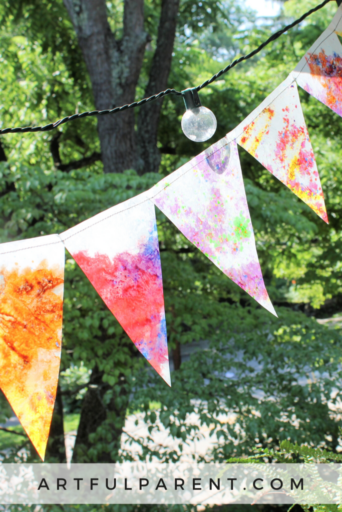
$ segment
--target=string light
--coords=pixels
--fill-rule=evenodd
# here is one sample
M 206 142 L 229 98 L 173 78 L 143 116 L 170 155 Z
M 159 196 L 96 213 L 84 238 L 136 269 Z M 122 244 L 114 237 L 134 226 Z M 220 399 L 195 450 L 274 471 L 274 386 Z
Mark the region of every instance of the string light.
M 299 24 L 310 15 L 319 10 L 332 0 L 324 0 L 323 2 L 305 13 L 298 19 L 272 35 L 258 47 L 248 54 L 237 59 L 214 75 L 199 86 L 181 92 L 174 89 L 168 89 L 152 96 L 148 98 L 143 98 L 142 100 L 111 109 L 99 111 L 95 110 L 69 116 L 47 125 L 35 127 L 17 127 L 0 129 L 0 135 L 11 133 L 43 132 L 50 131 L 67 122 L 86 117 L 114 114 L 128 109 L 137 107 L 171 94 L 185 97 L 189 90 L 195 93 L 212 83 L 236 65 L 253 57 L 269 44 L 277 39 L 290 29 Z M 216 132 L 216 119 L 213 113 L 208 109 L 200 105 L 198 113 L 199 117 L 195 120 L 196 113 L 194 109 L 188 108 L 182 119 L 182 127 L 183 131 L 190 139 L 199 142 L 207 140 Z M 195 134 L 199 138 L 193 138 L 187 134 Z M 200 139 L 205 133 L 208 135 L 207 138 Z M 207 125 L 207 131 L 203 128 Z M 208 134 L 213 130 L 212 135 Z M 337 0 L 339 4 L 341 0 Z
M 217 121 L 215 116 L 212 111 L 207 108 L 202 106 L 196 89 L 188 89 L 183 92 L 183 97 L 186 109 L 186 111 L 183 116 L 181 124 L 183 132 L 190 140 L 197 142 L 202 142 L 206 141 L 212 137 L 216 131 L 217 125 Z

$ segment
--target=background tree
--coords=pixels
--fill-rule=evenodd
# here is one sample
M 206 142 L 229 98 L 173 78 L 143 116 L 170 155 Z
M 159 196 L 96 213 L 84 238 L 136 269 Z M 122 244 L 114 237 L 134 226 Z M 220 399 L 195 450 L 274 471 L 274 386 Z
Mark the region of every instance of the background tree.
M 340 392 L 341 332 L 316 321 L 341 313 L 341 164 L 341 119 L 310 96 L 300 93 L 324 188 L 331 226 L 325 226 L 307 207 L 245 152 L 240 151 L 245 183 L 264 279 L 279 316 L 277 320 L 261 309 L 221 273 L 160 214 L 158 219 L 169 342 L 176 355 L 177 370 L 172 375 L 173 386 L 170 390 L 148 367 L 71 258 L 67 257 L 64 331 L 60 398 L 66 420 L 72 411 L 81 417 L 76 445 L 76 460 L 101 461 L 154 456 L 167 461 L 181 458 L 185 442 L 200 436 L 200 426 L 207 425 L 215 440 L 213 451 L 202 456 L 207 460 L 221 460 L 250 452 L 255 446 L 276 447 L 283 439 L 338 449 L 340 441 L 338 431 L 339 421 L 331 407 L 337 404 Z M 122 172 L 106 172 L 96 120 L 91 118 L 64 125 L 57 133 L 2 136 L 0 237 L 4 241 L 59 232 L 111 206 L 140 193 L 205 148 L 186 139 L 180 131 L 180 118 L 185 109 L 180 98 L 166 97 L 159 115 L 157 148 L 147 154 L 156 163 L 161 158 L 158 172 L 142 172 L 159 167 L 138 167 L 144 159 L 141 138 L 148 122 L 139 125 L 142 112 L 154 119 L 155 110 L 133 111 L 132 163 L 123 165 Z M 3 125 L 41 124 L 74 112 L 94 109 L 96 95 L 79 37 L 88 37 L 86 7 L 79 11 L 73 26 L 62 1 L 14 1 L 1 3 L 1 117 Z M 168 85 L 180 90 L 206 79 L 223 66 L 224 61 L 255 47 L 286 20 L 299 16 L 316 2 L 312 0 L 286 2 L 283 15 L 271 23 L 255 23 L 254 15 L 237 2 L 196 2 L 184 0 L 180 3 Z M 214 111 L 218 119 L 218 132 L 207 145 L 212 144 L 244 119 L 285 77 L 327 25 L 337 8 L 332 2 L 255 58 L 201 92 L 202 103 Z M 132 99 L 143 97 L 151 82 L 164 5 L 145 0 L 143 25 L 139 34 L 149 34 Z M 107 2 L 107 10 L 91 14 L 94 21 L 98 17 L 111 31 L 96 36 L 113 42 L 116 63 L 121 62 L 115 41 L 124 38 L 125 3 Z M 124 421 L 135 411 L 139 411 L 150 430 L 150 438 L 132 440 L 136 451 L 127 451 L 121 442 Z M 50 453 L 63 460 L 62 413 L 56 409 Z M 154 445 L 154 433 L 164 427 L 176 441 L 172 449 Z M 183 345 L 195 341 L 207 342 L 187 360 L 181 359 Z M 130 124 L 122 115 L 108 116 L 115 135 L 115 123 Z M 2 456 L 16 459 L 18 444 L 10 453 L 8 444 Z M 111 79 L 106 85 L 110 101 L 114 96 Z M 11 414 L 2 400 L 2 415 Z M 114 142 L 109 151 L 122 151 Z M 110 60 L 109 75 L 117 69 Z M 229 411 L 233 422 L 223 421 Z M 84 45 L 90 45 L 92 31 Z
M 96 109 L 102 110 L 134 102 L 146 46 L 153 39 L 145 29 L 144 8 L 144 0 L 125 0 L 123 6 L 123 17 L 120 28 L 112 31 L 105 0 L 65 0 L 64 2 L 73 24 L 89 75 Z M 159 116 L 162 103 L 161 100 L 140 110 L 138 125 L 140 129 L 138 138 L 136 137 L 135 122 L 135 112 L 131 109 L 118 116 L 104 116 L 98 118 L 98 130 L 101 147 L 101 153 L 105 172 L 122 172 L 126 169 L 133 168 L 146 172 L 157 172 L 159 165 L 157 146 L 157 133 Z M 149 96 L 166 88 L 171 65 L 171 61 L 176 28 L 179 0 L 162 0 L 156 47 L 149 72 L 149 78 L 144 95 Z

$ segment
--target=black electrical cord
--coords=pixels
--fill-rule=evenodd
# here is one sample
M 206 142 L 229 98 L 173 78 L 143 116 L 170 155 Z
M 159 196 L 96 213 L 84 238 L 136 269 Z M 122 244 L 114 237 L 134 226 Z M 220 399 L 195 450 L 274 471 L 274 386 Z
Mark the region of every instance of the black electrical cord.
M 128 109 L 137 107 L 171 94 L 183 96 L 184 91 L 180 92 L 173 89 L 167 89 L 154 95 L 136 102 L 111 109 L 99 111 L 95 110 L 72 115 L 44 126 L 33 127 L 7 128 L 0 130 L 0 135 L 11 133 L 40 132 L 50 131 L 65 123 L 76 119 L 93 116 L 112 114 L 123 111 Z M 324 1 L 304 14 L 298 19 L 275 33 L 271 36 L 257 48 L 248 54 L 237 59 L 203 83 L 192 89 L 199 91 L 213 82 L 238 64 L 253 57 L 269 44 L 277 39 L 290 29 L 299 24 L 306 18 L 313 13 L 319 10 L 332 0 L 324 0 Z

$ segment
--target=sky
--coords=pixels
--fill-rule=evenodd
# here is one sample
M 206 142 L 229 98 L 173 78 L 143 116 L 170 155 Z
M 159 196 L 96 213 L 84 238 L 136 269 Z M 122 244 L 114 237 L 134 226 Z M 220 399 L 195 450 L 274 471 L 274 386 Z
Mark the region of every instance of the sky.
M 247 6 L 248 6 L 256 10 L 259 16 L 274 16 L 278 14 L 280 9 L 280 5 L 276 1 L 270 0 L 245 0 Z

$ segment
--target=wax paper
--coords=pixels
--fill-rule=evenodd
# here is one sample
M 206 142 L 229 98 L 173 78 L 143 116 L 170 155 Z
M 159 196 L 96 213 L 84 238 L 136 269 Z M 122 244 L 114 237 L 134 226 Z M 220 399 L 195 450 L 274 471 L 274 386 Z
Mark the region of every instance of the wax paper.
M 170 378 L 162 277 L 159 248 L 154 205 L 145 197 L 137 196 L 132 199 L 107 210 L 67 231 L 61 235 L 66 247 L 137 348 L 164 380 L 170 385 Z
M 156 185 L 153 200 L 158 207 L 196 247 L 200 250 L 232 280 L 272 314 L 275 312 L 265 286 L 256 250 L 254 234 L 247 203 L 236 142 L 226 144 L 224 139 L 160 182 Z
M 296 79 L 297 83 L 310 94 L 341 116 L 342 116 L 342 46 L 339 37 L 342 37 L 342 4 L 338 10 L 333 20 L 327 29 L 318 39 L 301 60 L 292 74 Z
M 296 84 L 292 83 L 277 95 L 272 94 L 273 99 L 264 101 L 265 106 L 260 112 L 260 107 L 256 110 L 255 115 L 251 114 L 241 125 L 240 134 L 236 141 L 252 155 L 267 169 L 310 207 L 319 216 L 328 224 L 328 219 L 320 180 L 312 147 L 303 114 Z
M 59 372 L 61 351 L 64 275 L 64 246 L 57 234 L 38 238 L 2 244 L 0 246 L 0 386 L 40 457 L 44 459 L 45 453 L 55 401 Z

